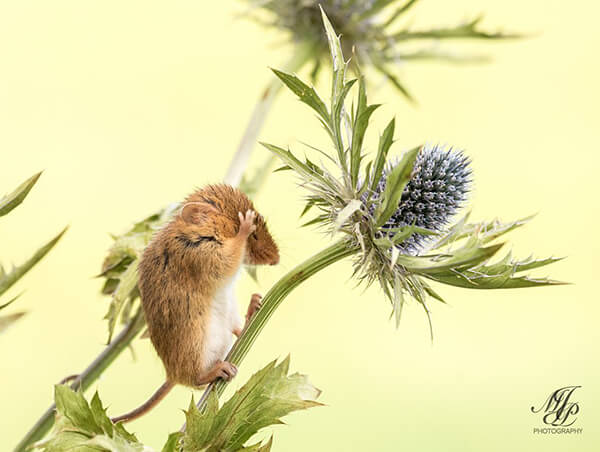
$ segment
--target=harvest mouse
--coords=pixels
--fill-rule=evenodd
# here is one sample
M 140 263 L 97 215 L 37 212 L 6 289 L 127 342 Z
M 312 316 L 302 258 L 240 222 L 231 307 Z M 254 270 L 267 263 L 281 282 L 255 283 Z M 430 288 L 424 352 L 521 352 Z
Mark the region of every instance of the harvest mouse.
M 266 264 L 274 265 L 279 262 L 278 248 L 268 230 L 264 218 L 258 214 L 249 198 L 238 189 L 225 184 L 207 185 L 184 200 L 180 213 L 156 234 L 144 252 L 139 265 L 139 287 L 150 338 L 166 369 L 166 381 L 143 406 L 112 420 L 128 422 L 146 413 L 162 400 L 176 383 L 197 388 L 220 378 L 228 380 L 236 375 L 237 369 L 233 364 L 223 361 L 233 342 L 233 334 L 239 336 L 243 327 L 234 294 L 235 285 L 243 264 L 258 265 Z M 261 296 L 254 293 L 247 311 L 246 323 L 260 307 Z

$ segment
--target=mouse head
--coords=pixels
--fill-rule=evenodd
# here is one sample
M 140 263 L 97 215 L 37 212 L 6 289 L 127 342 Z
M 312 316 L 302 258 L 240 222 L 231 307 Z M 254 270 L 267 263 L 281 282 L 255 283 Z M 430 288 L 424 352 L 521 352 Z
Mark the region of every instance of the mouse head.
M 210 237 L 221 242 L 224 239 L 234 237 L 238 232 L 240 224 L 238 212 L 244 213 L 248 210 L 254 210 L 257 214 L 255 222 L 256 229 L 247 239 L 245 264 L 254 265 L 276 265 L 279 261 L 279 253 L 278 248 L 268 230 L 265 220 L 256 210 L 251 200 L 241 191 L 231 186 L 225 184 L 207 185 L 191 195 L 184 202 L 180 216 L 183 221 L 183 227 L 189 236 L 204 237 Z

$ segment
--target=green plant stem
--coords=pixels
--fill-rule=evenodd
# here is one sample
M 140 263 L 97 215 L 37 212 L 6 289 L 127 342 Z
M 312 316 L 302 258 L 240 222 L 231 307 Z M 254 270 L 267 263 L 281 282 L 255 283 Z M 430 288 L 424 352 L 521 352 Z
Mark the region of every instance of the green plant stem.
M 93 383 L 102 373 L 129 345 L 141 331 L 145 324 L 143 313 L 140 307 L 135 315 L 126 326 L 83 372 L 74 379 L 71 385 L 72 389 L 76 390 L 80 388 L 83 392 L 90 387 Z M 54 422 L 55 407 L 54 403 L 40 418 L 32 428 L 15 448 L 16 452 L 25 451 L 29 445 L 42 439 L 45 434 L 50 430 Z
M 276 282 L 263 298 L 260 310 L 255 314 L 230 351 L 225 360 L 239 366 L 268 321 L 278 307 L 290 292 L 304 281 L 323 269 L 336 262 L 360 251 L 360 247 L 351 245 L 345 240 L 340 240 L 316 254 L 294 268 Z M 218 398 L 222 395 L 228 383 L 220 379 L 207 387 L 197 405 L 200 410 L 204 409 L 210 393 L 214 391 Z
M 283 85 L 277 78 L 273 78 L 271 82 L 267 85 L 254 108 L 246 128 L 233 159 L 226 173 L 224 182 L 234 186 L 239 185 L 253 149 L 256 144 L 258 136 L 270 111 L 276 97 Z M 315 49 L 315 44 L 308 41 L 298 45 L 294 49 L 294 55 L 284 68 L 288 72 L 295 72 L 299 70 L 309 61 L 313 54 Z

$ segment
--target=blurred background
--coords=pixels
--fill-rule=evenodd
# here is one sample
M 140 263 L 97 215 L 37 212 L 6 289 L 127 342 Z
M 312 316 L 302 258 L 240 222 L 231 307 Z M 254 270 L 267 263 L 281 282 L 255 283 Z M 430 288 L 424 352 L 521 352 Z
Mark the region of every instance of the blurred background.
M 394 114 L 397 120 L 395 154 L 425 141 L 454 144 L 472 156 L 475 178 L 472 219 L 514 219 L 538 212 L 536 220 L 509 236 L 515 255 L 561 255 L 569 258 L 547 268 L 553 277 L 575 283 L 569 286 L 487 292 L 438 287 L 450 305 L 431 305 L 435 339 L 431 344 L 426 317 L 414 303 L 405 309 L 399 331 L 389 319 L 390 306 L 376 286 L 364 292 L 350 280 L 351 264 L 344 261 L 322 272 L 291 294 L 260 337 L 229 390 L 235 389 L 268 361 L 292 353 L 292 369 L 307 374 L 321 390 L 324 407 L 287 416 L 288 425 L 272 428 L 276 451 L 327 450 L 353 451 L 442 450 L 447 451 L 562 450 L 593 451 L 599 444 L 600 407 L 597 282 L 599 241 L 592 235 L 598 220 L 598 118 L 600 66 L 595 56 L 600 42 L 596 21 L 600 8 L 592 2 L 459 0 L 451 2 L 428 0 L 411 10 L 415 27 L 450 24 L 485 12 L 484 27 L 530 34 L 526 41 L 449 45 L 493 55 L 492 64 L 457 67 L 432 63 L 409 64 L 400 70 L 419 103 L 414 108 L 385 83 L 371 84 L 370 101 L 385 104 L 375 115 L 370 148 L 375 148 L 376 135 Z M 20 263 L 68 223 L 71 227 L 60 243 L 6 298 L 26 290 L 14 306 L 29 313 L 0 337 L 0 450 L 11 449 L 52 402 L 53 385 L 65 376 L 81 371 L 102 348 L 107 336 L 104 316 L 109 299 L 98 294 L 103 281 L 94 278 L 112 241 L 108 233 L 123 233 L 131 224 L 206 183 L 221 180 L 262 86 L 273 78 L 267 67 L 280 67 L 291 52 L 282 35 L 235 16 L 245 5 L 241 2 L 79 2 L 0 2 L 0 9 L 0 191 L 9 191 L 38 170 L 45 172 L 23 205 L 0 221 L 0 258 L 3 264 Z M 299 229 L 302 192 L 288 172 L 271 175 L 255 203 L 270 223 L 282 251 L 281 265 L 259 271 L 258 285 L 246 277 L 237 288 L 242 310 L 253 291 L 263 292 L 287 270 L 327 244 L 329 239 L 308 228 Z M 148 340 L 136 340 L 133 353 L 125 352 L 95 385 L 112 416 L 124 413 L 144 401 L 164 380 L 163 368 Z M 291 93 L 283 92 L 259 138 L 304 152 L 298 140 L 321 144 L 325 139 L 315 118 Z M 540 416 L 529 412 L 556 388 L 581 384 L 576 396 L 581 408 L 576 426 L 584 429 L 581 435 L 533 435 L 533 427 L 542 426 Z M 159 450 L 170 432 L 179 428 L 193 391 L 179 387 L 151 413 L 130 425 L 141 441 Z M 257 148 L 252 164 L 260 163 L 266 151 Z

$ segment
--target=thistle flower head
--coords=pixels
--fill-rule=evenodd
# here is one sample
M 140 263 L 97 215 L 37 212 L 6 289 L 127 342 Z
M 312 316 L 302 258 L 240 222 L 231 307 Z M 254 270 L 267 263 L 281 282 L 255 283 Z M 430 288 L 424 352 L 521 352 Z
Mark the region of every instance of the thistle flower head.
M 288 150 L 269 144 L 263 144 L 284 162 L 282 169 L 293 170 L 301 178 L 301 184 L 309 193 L 303 214 L 314 208 L 321 212 L 307 224 L 318 224 L 331 232 L 344 234 L 345 245 L 355 256 L 355 276 L 368 284 L 377 281 L 392 304 L 397 323 L 407 295 L 416 300 L 429 316 L 428 298 L 444 301 L 430 285 L 431 281 L 455 286 L 481 289 L 529 287 L 558 283 L 544 278 L 533 278 L 518 273 L 555 262 L 556 258 L 516 260 L 509 254 L 491 265 L 489 261 L 503 245 L 490 243 L 507 232 L 526 223 L 529 218 L 503 224 L 497 220 L 475 224 L 467 223 L 468 214 L 454 224 L 450 224 L 452 217 L 465 202 L 471 185 L 471 171 L 468 158 L 459 150 L 437 146 L 419 146 L 404 153 L 400 159 L 389 159 L 388 153 L 394 140 L 395 120 L 391 120 L 380 137 L 376 154 L 371 158 L 362 148 L 370 117 L 378 106 L 368 104 L 365 83 L 361 78 L 358 82 L 358 91 L 350 110 L 346 110 L 345 100 L 358 80 L 345 80 L 347 64 L 343 56 L 340 40 L 324 13 L 323 18 L 330 46 L 333 70 L 331 103 L 327 105 L 314 89 L 293 75 L 278 71 L 273 71 L 287 87 L 315 112 L 331 139 L 334 152 L 318 151 L 334 164 L 334 171 L 330 171 L 328 165 L 301 160 Z M 427 246 L 426 256 L 420 253 Z
M 320 6 L 326 12 L 335 30 L 345 38 L 342 47 L 344 54 L 348 56 L 355 54 L 360 62 L 369 65 L 388 78 L 402 94 L 411 99 L 409 92 L 398 77 L 397 69 L 399 64 L 405 61 L 424 60 L 429 59 L 456 62 L 483 61 L 485 57 L 462 55 L 441 49 L 435 41 L 460 38 L 483 39 L 499 39 L 517 36 L 498 32 L 486 32 L 479 28 L 481 17 L 454 26 L 419 29 L 414 30 L 400 21 L 419 0 L 366 0 L 362 1 L 350 0 L 248 0 L 251 6 L 247 15 L 264 24 L 286 31 L 295 44 L 312 42 L 314 49 L 311 56 L 314 68 L 312 72 L 314 79 L 319 71 L 322 62 L 328 60 L 328 42 L 323 32 Z M 257 10 L 268 11 L 266 20 L 262 15 L 256 14 Z
M 457 211 L 465 202 L 469 192 L 471 181 L 471 170 L 469 166 L 469 159 L 462 151 L 438 146 L 424 146 L 417 155 L 411 176 L 403 191 L 398 208 L 381 228 L 382 232 L 412 225 L 435 232 L 442 232 Z M 417 253 L 426 242 L 427 236 L 415 233 L 396 246 L 404 253 Z M 384 191 L 387 181 L 387 176 L 399 162 L 395 161 L 386 168 L 371 197 L 377 201 Z

